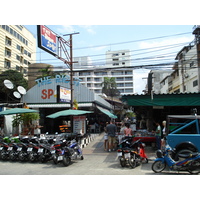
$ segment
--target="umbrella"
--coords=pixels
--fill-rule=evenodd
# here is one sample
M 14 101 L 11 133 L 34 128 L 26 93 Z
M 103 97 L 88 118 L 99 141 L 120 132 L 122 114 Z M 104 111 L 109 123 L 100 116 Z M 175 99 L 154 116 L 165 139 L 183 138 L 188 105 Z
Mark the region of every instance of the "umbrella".
M 14 109 L 10 109 L 0 112 L 0 115 L 8 115 L 17 114 L 28 113 L 32 113 L 39 112 L 37 110 L 22 108 L 12 108 Z
M 81 115 L 89 113 L 94 113 L 91 111 L 78 110 L 74 110 L 70 109 L 69 110 L 65 110 L 57 112 L 47 116 L 45 117 L 51 118 L 55 118 L 63 116 L 77 115 Z

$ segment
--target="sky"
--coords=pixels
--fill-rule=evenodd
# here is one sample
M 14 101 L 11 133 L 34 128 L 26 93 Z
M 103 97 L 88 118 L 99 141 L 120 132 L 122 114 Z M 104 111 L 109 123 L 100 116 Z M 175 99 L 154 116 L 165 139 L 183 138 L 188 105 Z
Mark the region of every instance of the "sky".
M 68 40 L 69 36 L 62 36 L 71 33 L 78 32 L 80 33 L 73 36 L 73 57 L 82 56 L 87 56 L 90 58 L 92 65 L 96 66 L 105 64 L 105 55 L 106 51 L 114 51 L 127 49 L 131 51 L 131 64 L 134 68 L 134 93 L 141 94 L 145 88 L 148 72 L 154 68 L 142 67 L 140 66 L 155 64 L 166 63 L 174 61 L 177 53 L 186 45 L 193 41 L 194 37 L 192 33 L 194 25 L 45 25 L 50 29 L 57 34 Z M 36 51 L 37 62 L 47 63 L 56 66 L 65 66 L 64 63 L 48 53 L 39 48 Z M 37 39 L 37 25 L 26 25 L 26 28 L 31 31 Z M 159 67 L 156 69 L 165 69 L 165 67 Z

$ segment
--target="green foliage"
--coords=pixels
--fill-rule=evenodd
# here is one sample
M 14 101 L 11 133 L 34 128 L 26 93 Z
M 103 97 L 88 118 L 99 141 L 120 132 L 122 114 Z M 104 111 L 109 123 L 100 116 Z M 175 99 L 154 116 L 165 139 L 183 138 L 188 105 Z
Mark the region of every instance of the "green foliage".
M 12 118 L 14 118 L 12 122 L 13 127 L 17 127 L 21 124 L 22 124 L 27 127 L 29 127 L 31 124 L 32 120 L 38 120 L 40 118 L 38 113 L 25 113 L 23 114 L 17 114 L 17 115 Z
M 17 90 L 18 85 L 19 86 L 23 86 L 26 90 L 28 86 L 28 84 L 27 80 L 23 77 L 23 74 L 15 70 L 8 70 L 3 72 L 0 75 L 0 92 L 4 93 L 8 92 L 8 91 L 4 85 L 3 83 L 5 79 L 7 79 L 11 81 L 13 83 L 14 87 L 13 91 Z
M 115 77 L 109 77 L 111 78 L 107 77 L 104 77 L 104 82 L 102 84 L 103 88 L 102 89 L 102 93 L 107 94 L 105 95 L 112 97 L 121 95 L 120 94 L 120 93 L 118 89 L 117 90 L 117 85 L 115 81 Z

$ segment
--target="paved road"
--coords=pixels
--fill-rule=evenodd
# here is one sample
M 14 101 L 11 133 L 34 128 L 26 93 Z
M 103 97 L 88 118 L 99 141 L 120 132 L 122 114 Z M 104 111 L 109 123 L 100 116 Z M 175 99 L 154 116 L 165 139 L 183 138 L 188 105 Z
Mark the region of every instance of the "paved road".
M 44 163 L 17 162 L 5 161 L 0 161 L 0 175 L 153 175 L 155 174 L 151 169 L 152 162 L 155 157 L 155 153 L 152 151 L 151 147 L 147 147 L 146 150 L 147 155 L 150 159 L 149 163 L 140 165 L 133 169 L 128 167 L 122 168 L 119 163 L 116 152 L 105 152 L 103 146 L 103 133 L 94 139 L 90 144 L 83 149 L 84 160 L 77 160 L 73 161 L 71 165 L 65 168 L 62 163 L 56 165 L 51 161 Z M 168 172 L 165 174 L 170 174 Z

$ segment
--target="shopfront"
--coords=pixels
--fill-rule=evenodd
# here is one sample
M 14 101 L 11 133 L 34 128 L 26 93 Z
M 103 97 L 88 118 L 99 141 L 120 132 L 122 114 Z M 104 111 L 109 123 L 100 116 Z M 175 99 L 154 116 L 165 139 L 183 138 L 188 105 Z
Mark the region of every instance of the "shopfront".
M 181 93 L 179 94 L 164 94 L 142 95 L 125 95 L 122 97 L 122 101 L 127 103 L 126 104 L 130 107 L 132 107 L 134 111 L 137 115 L 137 127 L 139 127 L 139 123 L 142 118 L 144 118 L 146 122 L 147 128 L 147 129 L 152 130 L 154 127 L 154 122 L 159 121 L 160 123 L 164 120 L 166 120 L 166 116 L 169 115 L 188 115 L 192 114 L 194 108 L 198 109 L 197 110 L 197 114 L 200 114 L 200 93 Z
M 42 134 L 47 132 L 51 134 L 61 131 L 59 126 L 62 126 L 62 128 L 66 128 L 66 131 L 69 131 L 70 123 L 70 116 L 55 118 L 57 119 L 50 119 L 46 118 L 46 116 L 65 109 L 70 109 L 70 100 L 71 102 L 70 95 L 71 91 L 70 90 L 70 81 L 68 76 L 56 75 L 56 78 L 46 77 L 36 80 L 36 85 L 29 89 L 22 99 L 22 102 L 26 104 L 29 108 L 38 109 L 40 112 L 40 123 L 43 127 L 42 130 Z M 83 130 L 87 132 L 89 124 L 97 122 L 102 123 L 102 121 L 109 121 L 112 112 L 112 105 L 99 96 L 94 93 L 84 86 L 77 80 L 74 80 L 73 84 L 74 92 L 73 98 L 78 102 L 78 109 L 82 110 L 91 111 L 95 112 L 90 114 L 84 115 L 86 123 Z M 83 126 L 83 123 L 78 123 L 76 118 L 76 122 L 77 126 Z M 83 121 L 83 118 L 80 119 Z M 105 114 L 105 110 L 107 111 Z

